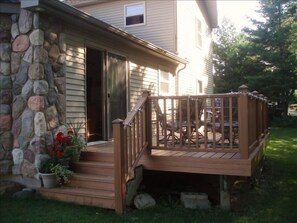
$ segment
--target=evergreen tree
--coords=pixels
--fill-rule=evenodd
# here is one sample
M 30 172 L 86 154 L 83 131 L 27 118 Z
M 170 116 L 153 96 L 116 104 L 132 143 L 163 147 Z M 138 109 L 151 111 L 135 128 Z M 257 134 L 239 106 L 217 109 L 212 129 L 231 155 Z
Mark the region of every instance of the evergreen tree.
M 297 87 L 297 76 L 296 37 L 296 10 L 296 1 L 291 0 L 287 1 L 279 0 L 261 0 L 261 7 L 260 12 L 264 20 L 252 20 L 255 27 L 254 29 L 247 29 L 245 30 L 251 43 L 248 53 L 249 57 L 253 59 L 254 63 L 261 66 L 261 71 L 259 74 L 258 72 L 247 74 L 248 85 L 259 91 L 268 97 L 272 101 L 277 103 L 278 107 L 283 109 L 286 116 L 289 103 L 293 98 L 294 92 Z

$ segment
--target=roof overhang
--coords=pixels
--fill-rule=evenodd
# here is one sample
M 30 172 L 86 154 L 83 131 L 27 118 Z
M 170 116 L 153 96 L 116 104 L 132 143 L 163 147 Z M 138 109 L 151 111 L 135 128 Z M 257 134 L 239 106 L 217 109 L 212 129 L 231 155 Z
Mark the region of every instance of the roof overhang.
M 199 0 L 199 2 L 203 2 L 203 3 L 205 7 L 211 28 L 217 28 L 218 24 L 218 18 L 217 5 L 217 1 L 215 0 Z
M 11 14 L 19 13 L 20 11 L 20 10 L 19 6 L 18 1 L 8 0 L 1 0 L 0 5 L 0 13 L 4 13 Z
M 111 38 L 121 39 L 122 40 L 134 47 L 140 48 L 141 50 L 145 50 L 152 54 L 156 55 L 156 56 L 171 60 L 171 62 L 178 64 L 185 64 L 189 62 L 187 60 L 179 57 L 177 55 L 159 47 L 151 43 L 139 38 L 113 26 L 95 18 L 69 5 L 59 1 L 55 0 L 21 0 L 21 8 L 42 13 L 49 14 L 66 22 L 73 24 L 77 27 L 81 27 L 83 29 L 87 29 L 93 32 L 103 33 Z

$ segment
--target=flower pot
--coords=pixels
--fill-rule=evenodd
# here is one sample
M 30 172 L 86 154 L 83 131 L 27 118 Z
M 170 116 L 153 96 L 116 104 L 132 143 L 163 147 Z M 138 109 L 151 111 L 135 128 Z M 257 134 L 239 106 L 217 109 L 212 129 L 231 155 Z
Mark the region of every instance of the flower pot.
M 48 188 L 52 188 L 57 186 L 57 184 L 58 184 L 56 175 L 53 173 L 40 173 L 42 181 L 42 183 L 43 187 Z

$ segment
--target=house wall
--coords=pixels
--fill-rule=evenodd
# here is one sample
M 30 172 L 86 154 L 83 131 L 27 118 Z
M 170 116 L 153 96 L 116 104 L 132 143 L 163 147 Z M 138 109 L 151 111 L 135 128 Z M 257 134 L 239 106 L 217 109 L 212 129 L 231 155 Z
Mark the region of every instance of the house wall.
M 204 17 L 202 12 L 203 8 L 195 1 L 177 1 L 177 25 L 178 35 L 177 37 L 178 55 L 183 58 L 187 58 L 189 62 L 186 69 L 180 72 L 179 77 L 179 95 L 195 94 L 199 93 L 197 87 L 197 82 L 202 81 L 203 85 L 203 89 L 202 93 L 210 94 L 213 93 L 212 59 L 212 35 L 211 37 L 212 30 L 208 25 Z M 196 19 L 200 19 L 202 26 L 202 47 L 198 47 L 196 44 Z
M 0 136 L 0 160 L 9 160 L 13 161 L 12 171 L 13 175 L 22 175 L 21 180 L 25 180 L 25 176 L 39 182 L 38 174 L 37 170 L 41 159 L 46 156 L 47 149 L 53 145 L 53 136 L 65 119 L 65 54 L 66 50 L 65 35 L 61 24 L 36 13 L 21 9 L 20 14 L 1 14 L 1 42 L 0 52 L 1 58 L 0 89 L 1 93 Z
M 79 8 L 81 10 L 88 13 L 94 17 L 119 28 L 142 39 L 144 39 L 156 45 L 174 53 L 176 53 L 176 12 L 175 8 L 176 6 L 174 1 L 149 1 L 126 0 L 122 1 L 113 1 L 107 2 L 100 4 L 83 7 Z M 132 4 L 137 2 L 145 2 L 146 16 L 146 21 L 145 25 L 141 25 L 129 27 L 125 27 L 124 16 L 124 6 L 128 4 Z
M 123 38 L 113 35 L 113 37 L 82 29 L 78 31 L 74 24 L 64 24 L 48 16 L 22 9 L 20 14 L 1 14 L 0 30 L 1 34 L 0 53 L 0 121 L 0 160 L 7 160 L 12 162 L 12 171 L 13 175 L 23 176 L 39 182 L 38 171 L 40 160 L 47 156 L 47 149 L 53 147 L 54 137 L 57 131 L 67 131 L 63 125 L 69 119 L 82 122 L 86 121 L 86 72 L 85 68 L 86 56 L 86 47 L 93 47 L 104 51 L 126 56 L 128 65 L 129 111 L 137 101 L 143 90 L 151 90 L 152 95 L 157 95 L 159 82 L 158 75 L 160 67 L 168 69 L 171 73 L 175 73 L 176 66 L 173 62 L 161 58 L 157 54 L 123 40 Z
M 111 1 L 79 8 L 91 15 L 134 35 L 172 52 L 182 58 L 186 58 L 189 62 L 186 68 L 181 71 L 176 79 L 177 89 L 174 94 L 183 95 L 200 94 L 198 81 L 202 83 L 202 94 L 208 94 L 213 93 L 212 56 L 212 31 L 203 15 L 205 8 L 200 1 L 174 1 L 170 0 L 164 1 L 145 1 L 146 5 L 146 24 L 132 27 L 124 27 L 124 5 L 137 2 L 144 2 L 139 0 L 131 1 Z M 197 47 L 195 41 L 196 35 L 195 28 L 195 22 L 196 18 L 200 20 L 202 24 L 202 38 L 203 44 L 201 48 Z
M 171 74 L 175 74 L 177 66 L 163 59 L 150 55 L 144 51 L 137 49 L 117 41 L 104 36 L 82 30 L 78 33 L 75 28 L 68 25 L 65 31 L 67 36 L 66 40 L 67 44 L 67 64 L 66 68 L 67 72 L 67 118 L 71 118 L 76 117 L 77 120 L 82 120 L 87 118 L 81 114 L 86 111 L 78 102 L 71 102 L 73 97 L 77 99 L 77 96 L 83 100 L 82 94 L 85 92 L 85 66 L 84 62 L 86 59 L 86 47 L 92 48 L 106 52 L 110 52 L 127 58 L 128 92 L 128 111 L 130 111 L 137 101 L 144 90 L 149 90 L 152 95 L 159 95 L 159 71 L 163 69 L 168 70 Z M 175 84 L 172 88 L 172 94 L 176 91 Z M 172 76 L 172 80 L 176 77 Z
M 67 33 L 69 31 L 65 30 L 66 34 L 66 67 L 65 65 L 66 71 L 66 107 L 65 105 L 66 111 L 66 118 L 76 122 L 86 123 L 87 119 L 86 110 L 86 66 L 85 64 L 86 60 L 86 51 L 84 39 L 78 36 Z M 85 131 L 81 131 L 82 134 Z

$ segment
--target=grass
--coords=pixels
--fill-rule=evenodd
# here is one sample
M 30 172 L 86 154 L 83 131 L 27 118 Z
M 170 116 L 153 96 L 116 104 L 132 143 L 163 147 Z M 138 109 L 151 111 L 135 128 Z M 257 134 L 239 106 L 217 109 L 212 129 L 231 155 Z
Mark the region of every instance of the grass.
M 254 179 L 253 188 L 246 182 L 239 184 L 233 194 L 237 200 L 236 205 L 232 211 L 223 211 L 215 207 L 210 210 L 191 210 L 182 208 L 175 201 L 167 200 L 158 204 L 155 208 L 144 210 L 128 210 L 124 215 L 116 215 L 114 211 L 106 210 L 94 207 L 90 207 L 61 203 L 53 201 L 45 200 L 37 196 L 25 199 L 17 199 L 13 198 L 9 195 L 4 195 L 0 196 L 0 218 L 2 223 L 24 223 L 28 222 L 33 223 L 37 222 L 50 223 L 59 223 L 74 222 L 78 223 L 129 222 L 164 222 L 177 223 L 181 222 L 194 223 L 283 223 L 294 222 L 297 218 L 297 173 L 296 169 L 297 161 L 297 129 L 281 128 L 273 128 L 271 132 L 270 142 L 267 148 L 265 165 L 262 173 Z

